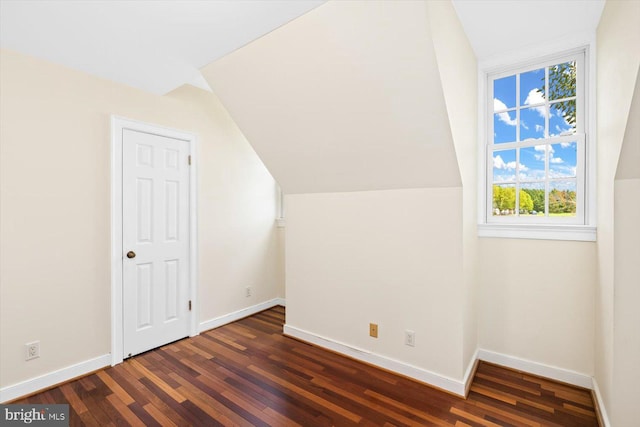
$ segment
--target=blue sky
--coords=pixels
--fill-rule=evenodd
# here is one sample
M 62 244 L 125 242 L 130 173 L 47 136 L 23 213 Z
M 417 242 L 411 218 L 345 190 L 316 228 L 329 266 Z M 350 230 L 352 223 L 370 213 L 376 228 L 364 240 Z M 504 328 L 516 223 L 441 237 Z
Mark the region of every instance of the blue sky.
M 534 146 L 535 147 L 520 148 L 519 178 L 520 182 L 545 180 L 545 160 L 548 154 L 550 179 L 576 178 L 577 152 L 577 142 L 569 142 L 555 144 Z M 514 182 L 516 178 L 516 149 L 493 151 L 493 182 Z
M 566 121 L 561 111 L 562 104 L 551 100 L 548 107 L 544 94 L 545 78 L 545 69 L 541 68 L 519 74 L 519 79 L 514 75 L 494 80 L 493 84 L 494 126 L 493 144 L 495 144 L 493 152 L 493 183 L 505 187 L 512 187 L 517 180 L 521 189 L 544 189 L 547 185 L 550 191 L 554 189 L 576 191 L 577 183 L 577 142 L 566 142 L 508 149 L 501 149 L 499 144 L 512 142 L 527 141 L 575 133 L 575 127 Z M 517 84 L 521 85 L 518 93 Z
M 520 97 L 519 101 L 520 111 L 520 140 L 545 138 L 545 117 L 549 115 L 549 123 L 548 136 L 555 136 L 573 133 L 575 130 L 573 126 L 567 123 L 557 107 L 556 103 L 551 104 L 550 113 L 544 106 L 545 99 L 543 94 L 544 78 L 544 67 L 520 74 Z M 516 75 L 495 80 L 493 84 L 494 94 L 494 118 L 494 144 L 516 141 L 516 128 L 518 124 L 516 120 Z M 503 111 L 514 108 L 512 111 Z
M 494 144 L 516 141 L 516 129 L 519 125 L 520 141 L 545 138 L 545 117 L 549 117 L 548 136 L 565 135 L 575 133 L 574 127 L 566 122 L 558 107 L 559 103 L 551 103 L 549 112 L 545 106 L 543 91 L 545 72 L 544 67 L 520 74 L 520 99 L 516 100 L 516 75 L 496 79 L 493 84 L 494 94 Z M 545 161 L 549 166 L 549 179 L 572 179 L 576 178 L 577 146 L 575 142 L 562 143 L 523 148 L 520 149 L 519 181 L 524 182 L 541 181 L 545 180 Z M 493 181 L 497 183 L 502 182 L 514 182 L 516 178 L 516 149 L 493 151 Z M 520 123 L 516 119 L 516 108 L 520 108 Z M 532 188 L 539 184 L 528 184 Z

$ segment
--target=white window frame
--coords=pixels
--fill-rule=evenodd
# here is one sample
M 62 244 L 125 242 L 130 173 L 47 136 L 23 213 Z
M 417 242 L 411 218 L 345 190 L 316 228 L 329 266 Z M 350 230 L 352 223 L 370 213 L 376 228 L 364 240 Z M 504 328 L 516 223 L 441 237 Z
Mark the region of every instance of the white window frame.
M 285 211 L 285 204 L 284 206 L 285 195 L 280 186 L 278 184 L 278 194 L 277 207 L 278 213 L 277 211 L 276 226 L 279 228 L 283 228 L 286 226 Z
M 530 50 L 528 56 L 520 53 L 480 62 L 478 66 L 478 124 L 479 161 L 478 198 L 478 236 L 483 237 L 522 238 L 531 239 L 596 241 L 595 168 L 595 44 L 592 36 L 588 42 L 575 43 L 567 47 L 568 43 L 545 46 Z M 519 148 L 543 144 L 576 141 L 583 146 L 578 150 L 576 183 L 578 194 L 582 194 L 582 201 L 578 204 L 575 218 L 545 218 L 509 217 L 491 218 L 492 194 L 491 190 L 493 169 L 489 165 L 493 157 L 489 138 L 492 134 L 493 100 L 488 97 L 493 79 L 524 72 L 528 69 L 535 69 L 563 62 L 569 57 L 584 54 L 583 71 L 584 84 L 577 86 L 582 88 L 583 109 L 582 113 L 583 129 L 577 129 L 575 135 L 550 138 L 516 143 Z M 497 144 L 502 148 L 515 148 L 515 144 Z

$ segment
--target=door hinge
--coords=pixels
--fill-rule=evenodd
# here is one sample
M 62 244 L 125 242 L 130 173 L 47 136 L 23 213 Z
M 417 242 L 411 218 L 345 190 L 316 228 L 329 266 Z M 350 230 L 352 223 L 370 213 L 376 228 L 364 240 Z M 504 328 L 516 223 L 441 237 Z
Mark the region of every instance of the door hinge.
M 188 155 L 188 165 L 191 165 L 192 161 L 191 159 L 191 155 Z
M 192 302 L 190 299 L 188 302 L 188 308 L 190 312 L 192 309 Z

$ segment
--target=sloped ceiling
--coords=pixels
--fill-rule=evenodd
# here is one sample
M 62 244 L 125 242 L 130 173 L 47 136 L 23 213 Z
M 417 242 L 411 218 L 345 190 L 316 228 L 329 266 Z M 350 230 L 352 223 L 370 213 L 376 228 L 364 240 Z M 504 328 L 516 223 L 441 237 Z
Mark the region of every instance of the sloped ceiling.
M 621 151 L 616 174 L 616 179 L 640 179 L 640 70 L 638 71 L 633 97 L 631 104 Z
M 203 68 L 203 75 L 286 193 L 336 192 L 406 188 L 459 186 L 460 180 L 447 113 L 428 23 L 426 3 L 406 1 L 385 2 L 350 1 L 327 3 L 271 33 Z
M 198 0 L 124 1 L 102 0 L 81 1 L 73 0 L 0 0 L 0 46 L 44 59 L 160 95 L 164 94 L 186 83 L 209 89 L 199 72 L 199 68 L 225 55 L 320 5 L 325 0 L 276 0 L 262 1 L 240 0 Z
M 494 56 L 529 48 L 563 38 L 587 34 L 593 35 L 600 19 L 606 0 L 452 0 L 454 6 L 477 57 L 482 60 Z

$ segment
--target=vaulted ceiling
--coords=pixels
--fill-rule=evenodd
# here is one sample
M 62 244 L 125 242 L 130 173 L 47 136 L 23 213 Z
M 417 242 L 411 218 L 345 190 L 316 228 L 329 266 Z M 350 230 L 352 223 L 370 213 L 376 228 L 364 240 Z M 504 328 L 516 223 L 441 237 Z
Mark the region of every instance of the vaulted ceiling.
M 63 0 L 0 0 L 0 46 L 45 59 L 158 94 L 165 94 L 186 82 L 207 89 L 199 69 L 317 7 L 327 0 L 165 0 L 161 1 Z M 594 32 L 605 0 L 452 0 L 467 35 L 479 59 L 521 48 L 576 32 Z
M 460 179 L 445 98 L 429 24 L 429 2 L 406 1 L 240 0 L 196 1 L 146 1 L 0 0 L 0 47 L 26 53 L 157 94 L 164 94 L 186 83 L 215 92 L 284 190 L 289 193 L 459 186 Z M 452 0 L 459 19 L 450 24 L 464 30 L 479 60 L 578 32 L 594 32 L 605 0 Z
M 510 52 L 534 47 L 542 43 L 546 43 L 569 36 L 594 34 L 605 4 L 605 0 L 451 0 L 478 59 L 485 59 Z
M 426 4 L 422 2 L 351 2 L 328 2 L 302 17 L 204 68 L 202 73 L 286 193 L 352 191 L 361 190 L 456 186 L 460 181 L 443 93 L 429 25 Z
M 0 46 L 45 59 L 101 77 L 162 95 L 186 83 L 208 89 L 199 72 L 200 68 L 281 26 L 323 3 L 325 0 L 276 0 L 262 1 L 240 0 L 164 0 L 160 1 L 66 0 L 0 0 Z

